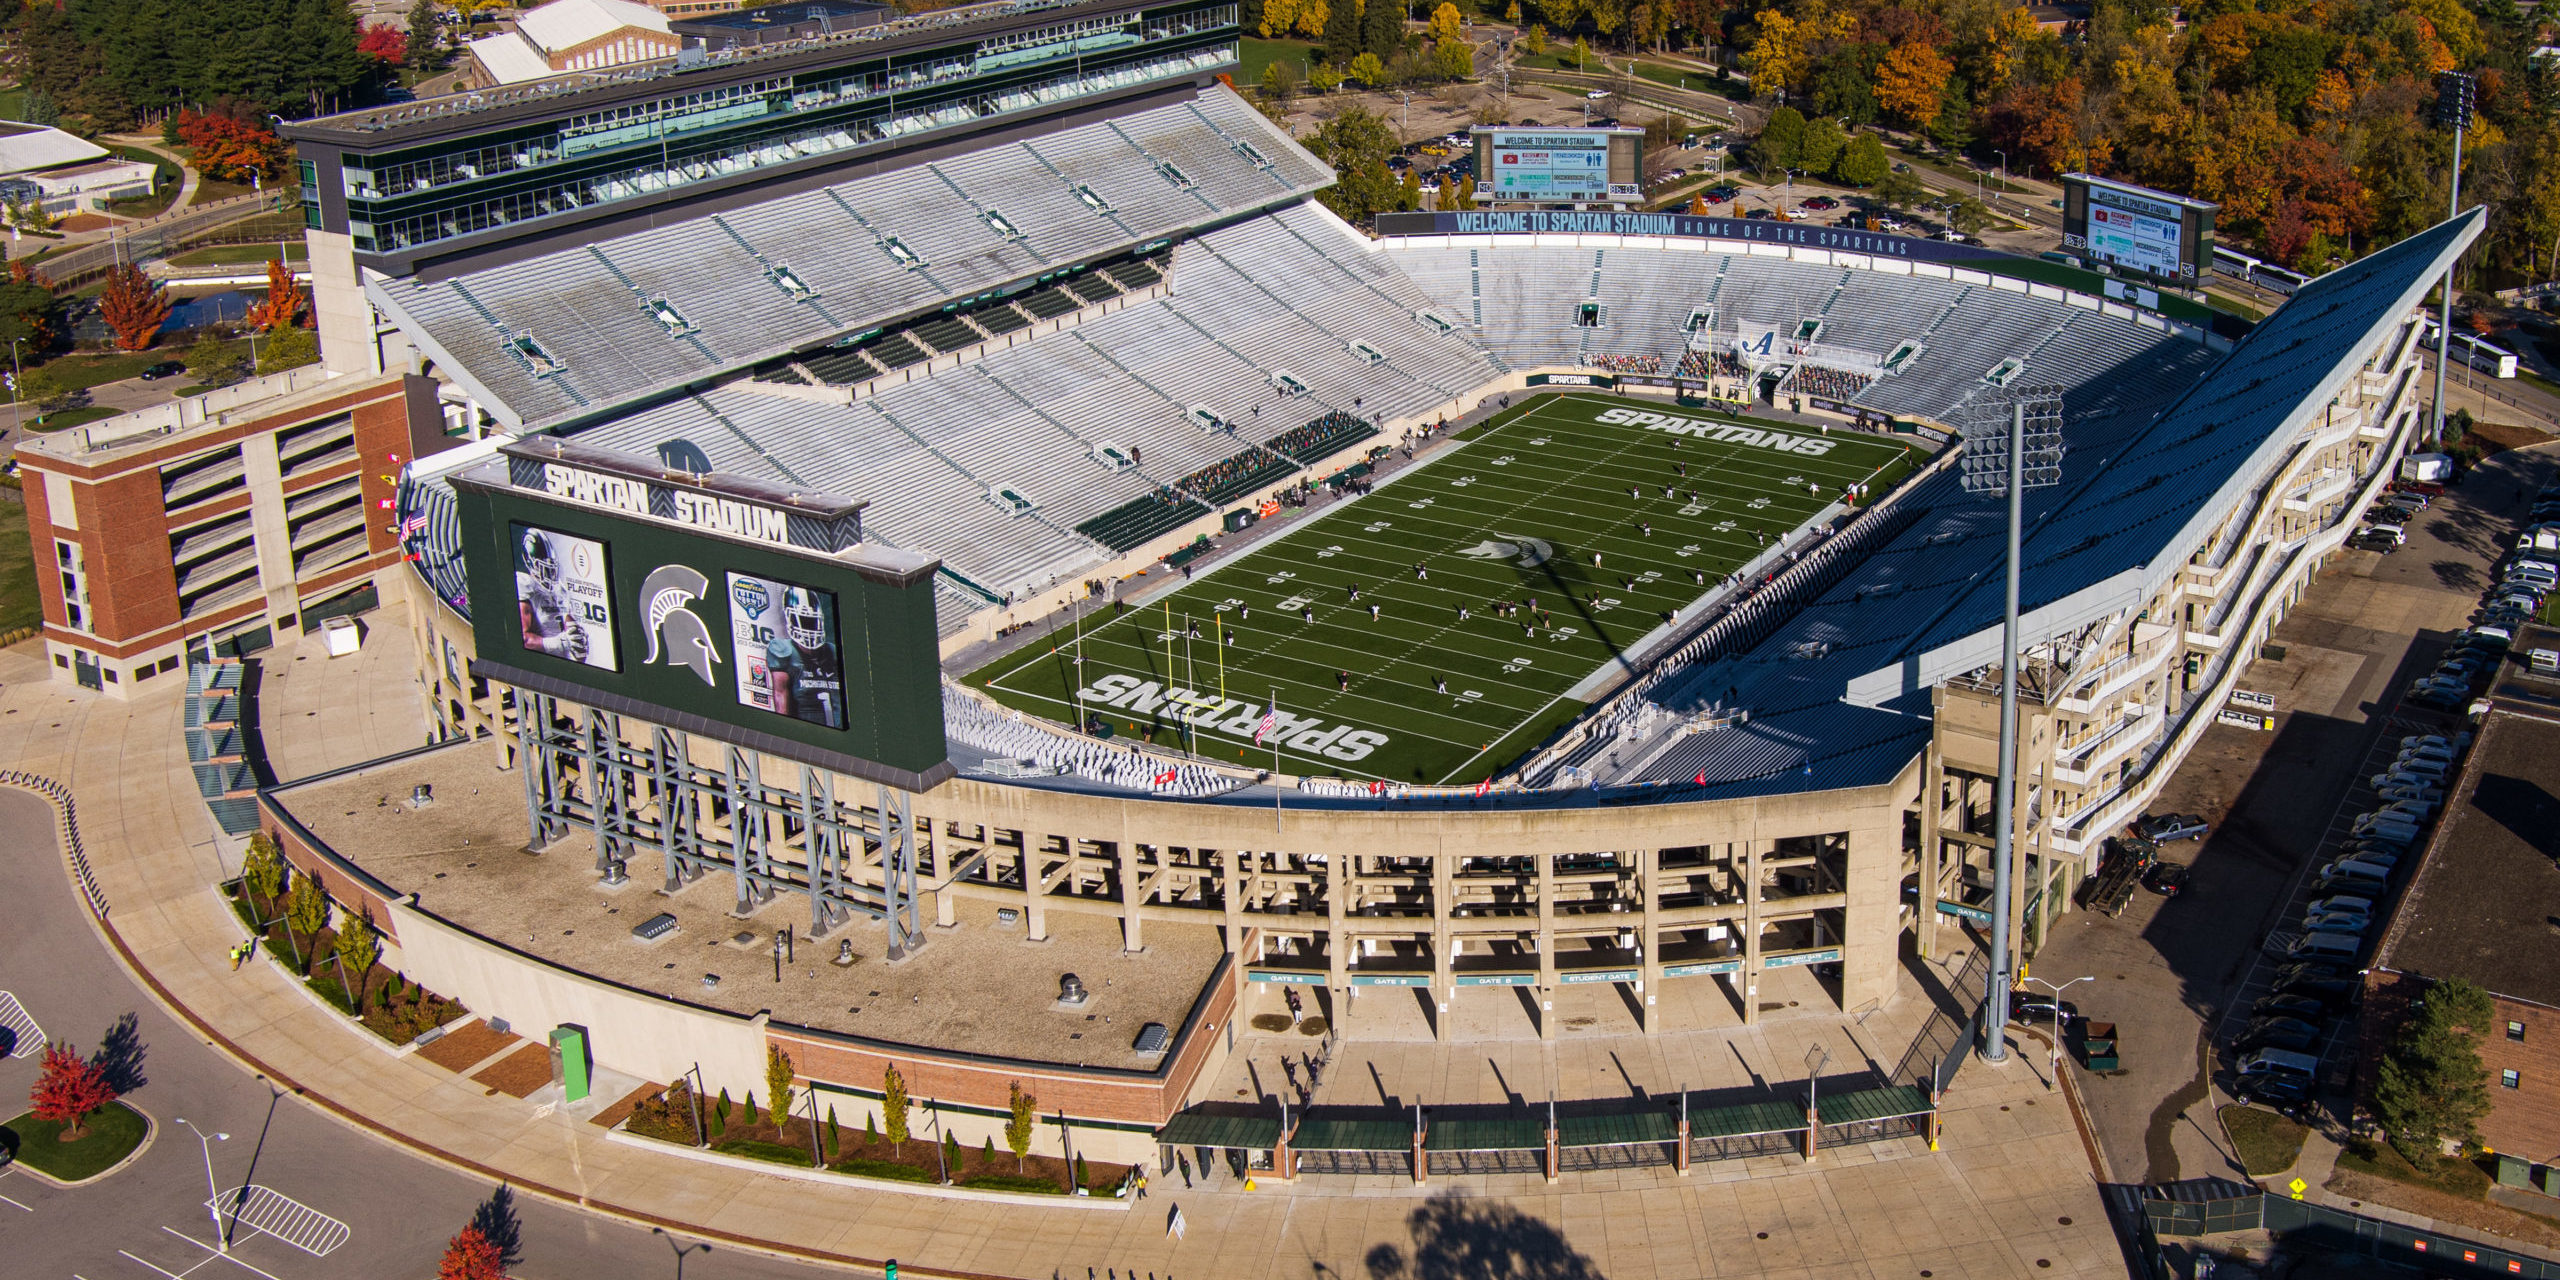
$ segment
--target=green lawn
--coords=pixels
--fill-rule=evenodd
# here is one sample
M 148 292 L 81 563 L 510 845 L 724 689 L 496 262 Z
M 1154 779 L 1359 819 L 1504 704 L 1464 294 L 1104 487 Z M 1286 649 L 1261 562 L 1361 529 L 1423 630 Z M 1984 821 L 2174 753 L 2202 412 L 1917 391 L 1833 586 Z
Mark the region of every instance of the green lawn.
M 141 1114 L 119 1101 L 91 1114 L 86 1123 L 87 1133 L 79 1140 L 67 1143 L 57 1140 L 62 1126 L 23 1113 L 5 1126 L 18 1136 L 17 1161 L 60 1181 L 75 1182 L 96 1176 L 128 1156 L 143 1140 L 148 1126 Z
M 1175 592 L 1082 624 L 1083 679 L 1073 678 L 1079 645 L 1066 627 L 969 677 L 1007 705 L 1070 724 L 1083 713 L 1106 717 L 1118 734 L 1193 741 L 1200 755 L 1252 766 L 1271 761 L 1270 747 L 1250 740 L 1272 692 L 1284 716 L 1282 770 L 1401 782 L 1468 783 L 1492 775 L 1585 709 L 1569 691 L 1761 552 L 1766 541 L 1798 528 L 1852 484 L 1906 468 L 1914 451 L 1902 442 L 1856 433 L 1770 432 L 1712 412 L 1604 396 L 1537 397 L 1473 431 L 1463 444 L 1362 498 L 1326 508 L 1282 536 L 1214 566 Z M 1527 632 L 1528 610 L 1502 618 L 1493 606 L 1533 600 L 1545 615 Z
M 42 366 L 68 390 L 77 390 L 136 377 L 150 365 L 185 356 L 183 350 L 166 344 L 164 330 L 164 345 L 138 352 L 85 353 L 59 356 Z M 225 341 L 225 349 L 243 361 L 249 358 L 251 346 L 246 338 Z
M 2290 1168 L 2298 1157 L 2307 1135 L 2305 1127 L 2274 1112 L 2248 1106 L 2234 1105 L 2221 1108 L 2220 1118 L 2247 1173 L 2254 1177 L 2270 1176 Z
M 2463 1158 L 2431 1158 L 2432 1167 L 2420 1167 L 2389 1143 L 2359 1139 L 2349 1143 L 2336 1160 L 2337 1167 L 2432 1189 L 2472 1200 L 2483 1200 L 2494 1179 L 2477 1165 Z
M 256 265 L 261 267 L 277 257 L 278 245 L 261 242 L 252 244 L 214 246 L 185 252 L 167 260 L 171 266 Z M 285 259 L 289 264 L 302 262 L 306 255 L 302 244 L 288 242 L 285 247 Z
M 64 409 L 29 420 L 28 430 L 39 433 L 50 433 L 115 417 L 126 411 L 105 406 L 90 405 Z
M 0 502 L 0 633 L 40 625 L 41 611 L 30 538 L 22 500 Z
M 1305 41 L 1260 39 L 1248 37 L 1240 40 L 1239 69 L 1234 75 L 1238 84 L 1247 88 L 1258 86 L 1265 71 L 1272 62 L 1284 60 L 1292 64 L 1297 76 L 1296 83 L 1303 89 L 1307 82 L 1309 67 L 1319 59 L 1317 44 Z

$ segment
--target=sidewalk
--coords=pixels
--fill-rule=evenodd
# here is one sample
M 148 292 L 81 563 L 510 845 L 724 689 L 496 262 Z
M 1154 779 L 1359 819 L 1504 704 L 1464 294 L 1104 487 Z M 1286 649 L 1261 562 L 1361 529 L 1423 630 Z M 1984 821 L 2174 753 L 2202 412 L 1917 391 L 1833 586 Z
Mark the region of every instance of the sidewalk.
M 585 1208 L 710 1234 L 733 1245 L 860 1265 L 895 1256 L 909 1274 L 1042 1277 L 1102 1266 L 1221 1278 L 1364 1274 L 1373 1249 L 1503 1248 L 1619 1280 L 1710 1275 L 2028 1277 L 2121 1275 L 2123 1266 L 2069 1112 L 2029 1068 L 1967 1066 L 1948 1100 L 1943 1151 L 1931 1154 L 1909 1142 L 1827 1152 L 1815 1167 L 1789 1156 L 1701 1168 L 1687 1180 L 1661 1169 L 1572 1176 L 1552 1187 L 1534 1179 L 1444 1178 L 1419 1188 L 1399 1178 L 1310 1178 L 1294 1188 L 1177 1191 L 1174 1177 L 1156 1176 L 1150 1200 L 1125 1213 L 983 1205 L 799 1181 L 710 1165 L 608 1140 L 600 1130 L 484 1089 L 415 1057 L 397 1058 L 296 991 L 274 964 L 232 973 L 224 957 L 240 930 L 209 886 L 235 864 L 186 780 L 176 679 L 122 704 L 52 683 L 37 650 L 0 651 L 0 758 L 67 783 L 80 797 L 86 847 L 112 906 L 110 936 L 162 1000 L 234 1056 L 342 1120 L 435 1159 Z M 280 768 L 299 772 L 414 742 L 414 688 L 407 682 L 409 633 L 396 616 L 373 615 L 362 658 L 331 662 L 307 650 L 270 652 L 267 731 Z M 1189 1225 L 1185 1239 L 1168 1238 L 1167 1215 L 1179 1204 Z

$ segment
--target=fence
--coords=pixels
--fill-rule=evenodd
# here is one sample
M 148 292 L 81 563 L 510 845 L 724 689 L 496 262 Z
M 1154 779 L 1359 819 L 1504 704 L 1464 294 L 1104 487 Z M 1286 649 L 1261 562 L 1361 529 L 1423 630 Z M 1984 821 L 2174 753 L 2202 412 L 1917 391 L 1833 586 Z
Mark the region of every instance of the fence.
M 13 786 L 39 794 L 51 802 L 57 813 L 61 843 L 76 880 L 95 915 L 103 920 L 109 913 L 109 905 L 86 858 L 77 823 L 75 802 L 68 788 L 50 778 L 24 771 L 0 771 L 0 785 Z
M 101 277 L 120 264 L 157 258 L 208 244 L 251 243 L 278 238 L 299 239 L 304 228 L 302 219 L 279 193 L 246 195 L 173 213 L 149 222 L 118 228 L 106 239 L 50 255 L 34 265 L 59 287 L 72 289 Z M 238 225 L 272 211 L 278 216 L 245 228 Z
M 2133 1225 L 2143 1263 L 2163 1278 L 2173 1274 L 2160 1250 L 2161 1238 L 2190 1238 L 2235 1231 L 2264 1230 L 2284 1238 L 2285 1247 L 2358 1253 L 2437 1276 L 2520 1276 L 2535 1280 L 2560 1280 L 2560 1264 L 2542 1256 L 2442 1235 L 2431 1226 L 2413 1227 L 2266 1192 L 2255 1185 L 2223 1179 L 2200 1179 L 2138 1188 L 2110 1188 L 2110 1203 L 2124 1209 L 2128 1200 L 2138 1203 L 2139 1217 Z

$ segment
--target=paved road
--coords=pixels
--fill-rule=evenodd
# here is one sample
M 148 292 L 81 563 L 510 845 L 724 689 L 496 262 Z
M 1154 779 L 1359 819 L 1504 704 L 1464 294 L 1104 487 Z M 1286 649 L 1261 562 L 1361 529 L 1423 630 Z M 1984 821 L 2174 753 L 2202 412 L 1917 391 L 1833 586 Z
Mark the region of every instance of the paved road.
M 57 859 L 50 808 L 22 792 L 0 790 L 0 901 L 14 905 L 0 941 L 0 989 L 14 993 L 50 1036 L 92 1051 L 114 1021 L 131 1014 L 144 1052 L 133 1102 L 156 1122 L 154 1141 L 133 1164 L 96 1185 L 60 1190 L 18 1171 L 0 1177 L 0 1239 L 12 1280 L 160 1280 L 173 1275 L 219 1280 L 325 1280 L 355 1275 L 394 1280 L 433 1276 L 444 1242 L 492 1198 L 494 1187 L 390 1148 L 271 1088 L 185 1031 L 134 983 L 89 928 Z M 523 1261 L 513 1274 L 530 1279 L 673 1275 L 670 1245 L 642 1229 L 533 1199 L 515 1200 Z M 230 1137 L 211 1146 L 215 1176 L 226 1191 L 252 1180 L 347 1226 L 346 1242 L 319 1258 L 243 1225 L 236 1230 L 230 1260 L 213 1256 L 203 1144 L 176 1117 Z M 682 1271 L 693 1280 L 790 1280 L 847 1274 L 725 1249 L 689 1256 Z M 33 1083 L 36 1061 L 0 1059 L 0 1094 L 13 1100 Z M 304 1217 L 310 1239 L 327 1244 L 327 1223 Z M 274 1218 L 279 1229 L 291 1231 L 290 1213 Z

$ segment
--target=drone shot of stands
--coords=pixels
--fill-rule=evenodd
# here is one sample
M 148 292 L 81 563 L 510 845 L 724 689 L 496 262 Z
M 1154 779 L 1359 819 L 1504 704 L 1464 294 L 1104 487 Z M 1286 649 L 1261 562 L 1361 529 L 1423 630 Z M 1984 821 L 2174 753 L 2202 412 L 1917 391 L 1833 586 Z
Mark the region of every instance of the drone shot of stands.
M 2286 3 L 1484 0 L 0 0 L 0 323 L 14 408 L 0 424 L 0 1081 L 30 1103 L 0 1126 L 0 1278 L 703 1280 L 1684 1280 L 1743 1277 L 2560 1279 L 2560 318 L 2560 21 L 2523 0 Z
M 1639 666 L 1651 646 L 1697 605 L 1750 585 L 1737 578 L 1819 516 L 1891 487 L 1919 452 L 1893 438 L 1745 419 L 1648 401 L 1572 394 L 1538 398 L 1496 415 L 1426 464 L 1335 506 L 1165 595 L 1058 621 L 1032 644 L 970 676 L 1007 704 L 1065 723 L 1085 722 L 1220 760 L 1279 761 L 1281 771 L 1400 782 L 1467 783 L 1491 776 L 1583 710 L 1596 689 Z

